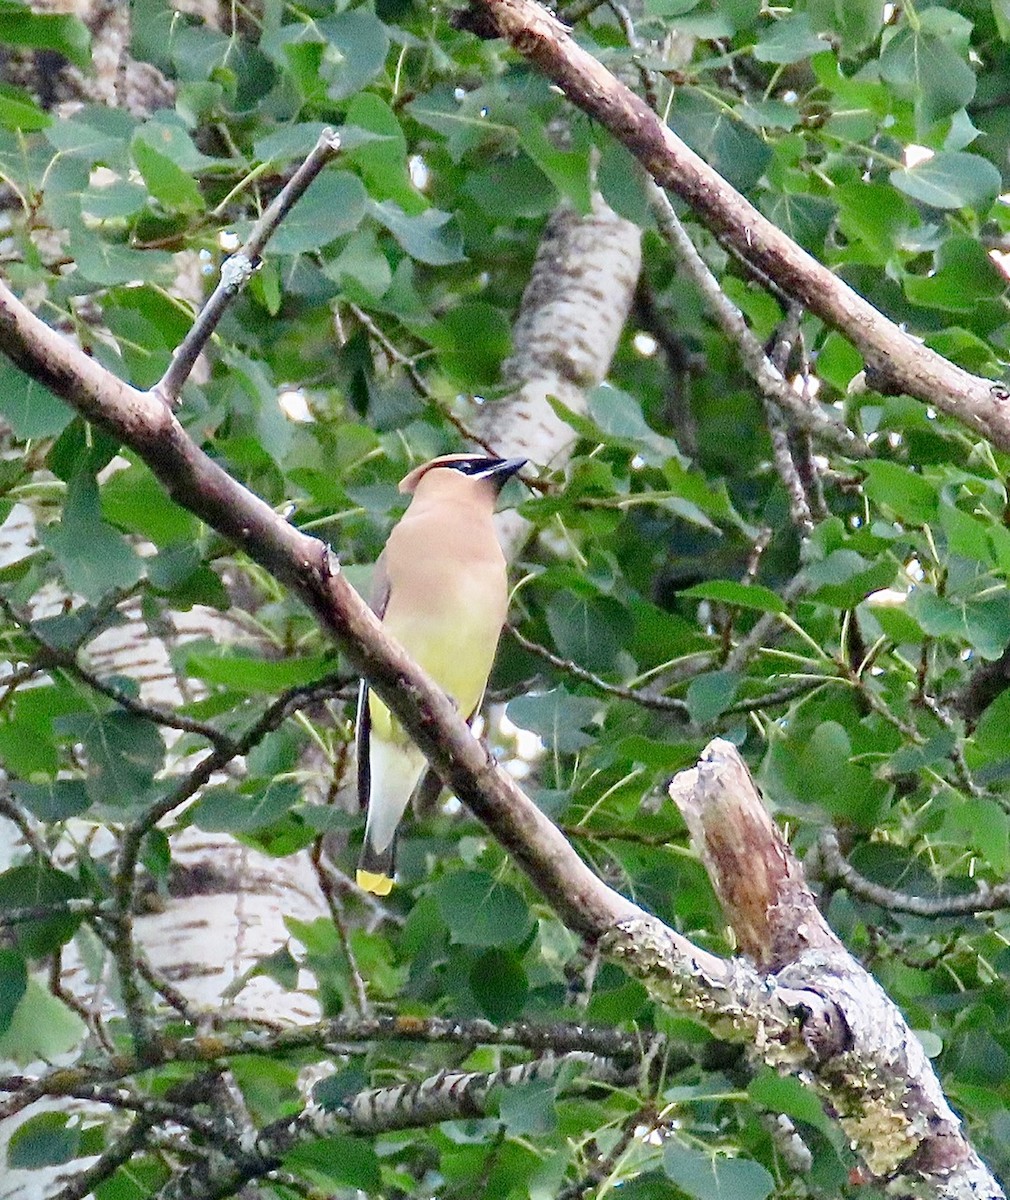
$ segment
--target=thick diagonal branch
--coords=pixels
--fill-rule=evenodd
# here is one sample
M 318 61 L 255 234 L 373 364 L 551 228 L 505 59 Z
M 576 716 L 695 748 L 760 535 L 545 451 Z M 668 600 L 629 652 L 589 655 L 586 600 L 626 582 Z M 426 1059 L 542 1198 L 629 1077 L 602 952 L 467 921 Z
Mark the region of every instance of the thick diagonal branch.
M 1010 408 L 992 382 L 964 371 L 924 345 L 887 318 L 773 224 L 695 153 L 636 95 L 570 36 L 563 24 L 535 0 L 472 0 L 476 25 L 483 35 L 499 34 L 548 77 L 579 107 L 603 126 L 635 156 L 659 185 L 680 196 L 718 237 L 804 307 L 849 338 L 863 356 L 873 388 L 890 393 L 904 392 L 949 414 L 1005 449 L 1010 449 Z

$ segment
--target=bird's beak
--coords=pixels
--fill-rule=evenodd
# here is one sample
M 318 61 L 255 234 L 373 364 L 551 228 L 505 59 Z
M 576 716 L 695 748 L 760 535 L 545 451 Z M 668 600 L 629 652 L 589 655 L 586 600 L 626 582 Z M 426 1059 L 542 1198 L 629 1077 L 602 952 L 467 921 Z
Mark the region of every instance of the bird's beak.
M 508 480 L 529 461 L 525 458 L 511 458 L 502 460 L 489 471 L 485 477 L 491 479 L 500 490 Z

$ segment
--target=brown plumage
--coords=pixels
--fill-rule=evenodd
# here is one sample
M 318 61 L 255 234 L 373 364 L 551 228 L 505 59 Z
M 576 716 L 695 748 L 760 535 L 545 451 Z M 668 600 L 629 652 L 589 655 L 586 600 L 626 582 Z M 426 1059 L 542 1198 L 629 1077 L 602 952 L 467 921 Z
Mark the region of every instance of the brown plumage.
M 507 611 L 508 593 L 505 562 L 491 519 L 502 484 L 526 461 L 459 454 L 442 456 L 413 470 L 400 484 L 400 490 L 413 496 L 407 512 L 393 529 L 376 567 L 372 605 L 387 629 L 470 719 L 480 706 Z M 393 885 L 396 828 L 425 769 L 426 761 L 378 697 L 370 695 L 363 680 L 359 704 L 357 738 L 359 799 L 368 809 L 365 837 L 357 878 L 362 888 L 385 895 Z

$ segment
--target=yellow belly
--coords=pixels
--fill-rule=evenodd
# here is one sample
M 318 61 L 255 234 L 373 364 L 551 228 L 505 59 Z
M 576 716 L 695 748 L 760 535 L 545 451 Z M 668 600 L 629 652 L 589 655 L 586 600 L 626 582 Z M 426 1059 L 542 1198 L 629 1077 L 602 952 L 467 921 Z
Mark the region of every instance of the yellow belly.
M 453 700 L 464 717 L 469 718 L 480 703 L 495 656 L 501 623 L 497 608 L 493 614 L 471 610 L 450 622 L 430 618 L 422 614 L 412 614 L 409 618 L 389 613 L 383 623 L 390 633 L 401 642 L 418 664 Z M 382 701 L 373 692 L 369 699 L 373 735 L 392 741 L 405 741 L 405 735 Z M 494 619 L 494 625 L 487 619 L 490 614 Z

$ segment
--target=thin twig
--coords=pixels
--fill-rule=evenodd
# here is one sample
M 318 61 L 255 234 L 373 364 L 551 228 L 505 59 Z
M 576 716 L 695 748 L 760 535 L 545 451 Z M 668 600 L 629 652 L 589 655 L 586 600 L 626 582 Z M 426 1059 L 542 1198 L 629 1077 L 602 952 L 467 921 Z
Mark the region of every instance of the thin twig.
M 219 282 L 183 341 L 176 350 L 167 371 L 151 391 L 172 408 L 176 407 L 181 389 L 189 377 L 197 360 L 231 301 L 246 285 L 260 265 L 262 251 L 277 227 L 323 169 L 340 150 L 340 134 L 327 128 L 321 134 L 315 146 L 255 224 L 244 247 L 231 255 L 222 265 Z
M 655 1128 L 656 1113 L 654 1105 L 650 1102 L 630 1114 L 624 1121 L 621 1134 L 608 1154 L 597 1159 L 581 1178 L 568 1185 L 558 1193 L 557 1200 L 580 1200 L 585 1193 L 601 1184 L 609 1178 L 641 1129 L 644 1137 Z
M 0 817 L 5 817 L 18 829 L 25 843 L 34 854 L 44 861 L 49 862 L 49 852 L 44 842 L 32 824 L 30 818 L 18 805 L 11 794 L 4 788 L 0 788 Z
M 812 874 L 827 882 L 841 883 L 852 895 L 892 911 L 929 918 L 966 915 L 1010 909 L 1010 884 L 1006 883 L 990 886 L 981 881 L 971 893 L 942 897 L 923 897 L 899 891 L 869 880 L 848 863 L 841 852 L 837 835 L 833 829 L 827 829 L 820 835 L 810 869 Z
M 473 1047 L 482 1045 L 521 1046 L 533 1051 L 561 1054 L 577 1049 L 620 1061 L 633 1061 L 655 1051 L 657 1038 L 665 1046 L 664 1035 L 568 1022 L 542 1023 L 523 1021 L 497 1025 L 484 1019 L 456 1020 L 406 1015 L 359 1018 L 341 1017 L 311 1025 L 280 1030 L 251 1022 L 240 1032 L 181 1038 L 164 1036 L 157 1045 L 149 1045 L 142 1055 L 123 1054 L 100 1064 L 56 1068 L 36 1078 L 19 1075 L 0 1077 L 0 1093 L 8 1093 L 9 1099 L 0 1105 L 0 1120 L 7 1119 L 44 1096 L 65 1096 L 77 1090 L 119 1080 L 169 1062 L 214 1064 L 240 1055 L 283 1055 L 308 1049 L 340 1054 L 347 1046 L 371 1042 L 400 1041 Z
M 310 856 L 319 886 L 325 900 L 346 961 L 354 992 L 356 1006 L 358 1014 L 363 1017 L 370 1015 L 370 1006 L 364 981 L 358 966 L 345 923 L 343 906 L 328 874 L 327 864 L 324 860 L 321 837 L 312 846 Z
M 478 446 L 493 457 L 499 457 L 499 451 L 489 442 L 473 430 L 446 405 L 442 403 L 417 369 L 415 359 L 401 351 L 370 315 L 356 304 L 349 303 L 348 307 L 358 321 L 381 347 L 390 360 L 403 368 L 418 395 L 428 403 L 437 408 L 443 417 L 468 441 Z M 529 480 L 525 480 L 529 485 L 534 486 Z
M 790 519 L 804 540 L 811 535 L 814 528 L 814 522 L 806 493 L 790 447 L 788 429 L 784 420 L 781 407 L 767 395 L 763 393 L 762 400 L 768 430 L 771 442 L 775 467 L 789 498 Z
M 698 252 L 676 214 L 665 192 L 651 181 L 646 185 L 650 204 L 661 233 L 671 246 L 705 300 L 713 317 L 737 348 L 743 364 L 763 394 L 780 406 L 800 428 L 808 430 L 853 457 L 866 457 L 870 451 L 863 441 L 842 423 L 827 415 L 816 403 L 804 400 L 792 388 L 782 374 L 771 362 L 740 311 L 728 298 Z
M 631 701 L 644 707 L 658 711 L 675 712 L 686 717 L 688 710 L 686 703 L 680 699 L 657 695 L 647 695 L 629 688 L 609 683 L 570 660 L 559 657 L 543 646 L 526 638 L 512 623 L 506 623 L 505 628 L 522 648 L 542 659 L 557 669 L 603 693 Z
M 113 877 L 114 900 L 119 923 L 116 939 L 112 947 L 119 970 L 124 1003 L 134 1039 L 138 1040 L 138 1049 L 144 1049 L 150 1035 L 135 977 L 138 957 L 134 944 L 132 922 L 136 884 L 136 870 L 144 837 L 165 816 L 187 800 L 209 781 L 213 774 L 234 758 L 244 756 L 270 732 L 279 727 L 294 709 L 328 694 L 347 683 L 342 677 L 331 675 L 315 683 L 290 689 L 272 703 L 243 736 L 230 743 L 227 751 L 214 749 L 164 798 L 150 807 L 142 818 L 126 829 L 123 836 L 116 870 Z

